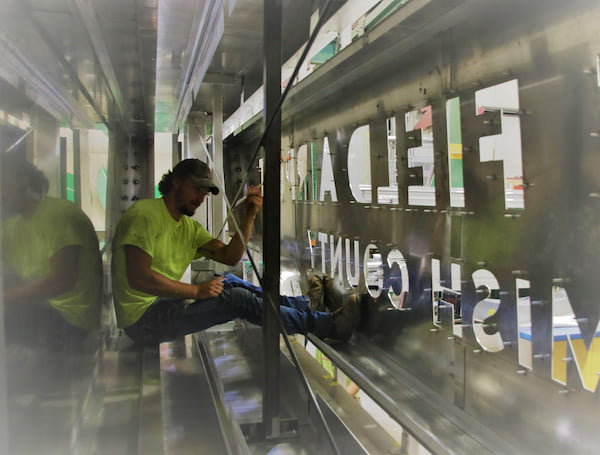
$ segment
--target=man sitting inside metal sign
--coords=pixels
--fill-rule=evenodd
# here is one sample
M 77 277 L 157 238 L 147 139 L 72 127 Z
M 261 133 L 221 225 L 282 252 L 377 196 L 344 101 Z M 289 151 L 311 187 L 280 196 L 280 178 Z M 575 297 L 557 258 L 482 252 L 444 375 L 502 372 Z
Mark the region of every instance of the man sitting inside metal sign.
M 117 322 L 134 341 L 150 346 L 238 318 L 260 325 L 262 321 L 263 301 L 260 292 L 253 292 L 235 282 L 218 277 L 199 284 L 191 284 L 180 281 L 191 260 L 203 257 L 228 265 L 237 265 L 245 251 L 245 245 L 250 238 L 255 219 L 262 206 L 263 199 L 259 187 L 252 187 L 248 190 L 238 231 L 227 244 L 211 236 L 205 228 L 191 217 L 209 194 L 217 195 L 219 191 L 212 178 L 212 172 L 206 163 L 196 159 L 186 159 L 177 164 L 173 170 L 163 175 L 159 188 L 162 198 L 137 201 L 123 215 L 118 224 L 112 243 L 112 282 Z M 342 341 L 347 340 L 359 324 L 360 316 L 360 295 L 349 297 L 347 303 L 332 313 L 311 310 L 308 304 L 300 309 L 287 306 L 290 300 L 283 298 L 280 307 L 280 317 L 287 332 L 305 334 L 310 332 L 321 338 Z M 313 279 L 309 294 L 312 299 L 321 299 L 323 288 L 321 280 Z

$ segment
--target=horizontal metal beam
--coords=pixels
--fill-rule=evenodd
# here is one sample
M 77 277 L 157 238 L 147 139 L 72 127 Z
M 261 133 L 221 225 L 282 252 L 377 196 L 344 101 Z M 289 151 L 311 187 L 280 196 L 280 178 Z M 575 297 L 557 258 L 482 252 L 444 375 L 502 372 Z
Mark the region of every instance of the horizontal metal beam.
M 357 335 L 356 343 L 348 343 L 338 350 L 312 335 L 307 335 L 311 342 L 399 424 L 431 453 L 453 455 L 468 453 L 486 454 L 517 453 L 516 449 L 493 434 L 474 419 L 456 408 L 442 405 L 438 394 L 430 390 L 419 381 L 398 366 L 379 362 L 385 356 L 379 349 Z M 382 377 L 382 370 L 387 373 Z
M 240 79 L 235 74 L 231 73 L 212 73 L 208 72 L 204 78 L 203 83 L 226 84 L 237 84 Z

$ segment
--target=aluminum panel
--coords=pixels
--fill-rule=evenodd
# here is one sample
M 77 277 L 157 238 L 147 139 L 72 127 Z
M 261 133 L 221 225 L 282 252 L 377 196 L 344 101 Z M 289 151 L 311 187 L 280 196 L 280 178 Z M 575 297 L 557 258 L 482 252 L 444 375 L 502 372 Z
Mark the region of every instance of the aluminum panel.
M 595 428 L 600 360 L 598 356 L 599 308 L 595 300 L 600 255 L 598 194 L 600 95 L 596 74 L 600 43 L 598 2 L 581 0 L 567 4 L 557 1 L 498 1 L 414 2 L 411 10 L 402 8 L 293 88 L 283 110 L 283 178 L 282 214 L 291 214 L 294 223 L 282 219 L 282 252 L 304 272 L 333 274 L 350 291 L 379 293 L 361 329 L 369 344 L 392 357 L 393 365 L 434 392 L 433 398 L 483 425 L 523 453 L 592 453 L 600 442 Z M 407 270 L 400 282 L 408 287 L 408 297 L 402 309 L 389 298 L 398 289 L 391 286 L 392 269 L 386 258 L 396 249 L 401 253 Z M 255 138 L 251 129 L 228 141 L 225 152 L 241 171 L 226 175 L 233 187 L 244 168 L 244 151 Z M 351 145 L 359 127 L 369 126 L 370 138 L 362 148 Z M 357 177 L 363 184 L 367 201 L 359 202 L 350 185 Z M 395 119 L 394 148 L 389 127 L 387 148 L 382 135 L 386 119 Z M 389 154 L 396 150 L 396 174 L 390 172 Z M 337 201 L 323 195 L 322 187 L 336 189 Z M 477 428 L 466 425 L 462 430 L 477 436 Z M 331 167 L 334 183 L 324 179 Z M 413 111 L 419 113 L 413 123 L 407 121 Z M 385 201 L 377 196 L 382 193 L 394 195 Z M 326 139 L 331 153 L 324 153 Z

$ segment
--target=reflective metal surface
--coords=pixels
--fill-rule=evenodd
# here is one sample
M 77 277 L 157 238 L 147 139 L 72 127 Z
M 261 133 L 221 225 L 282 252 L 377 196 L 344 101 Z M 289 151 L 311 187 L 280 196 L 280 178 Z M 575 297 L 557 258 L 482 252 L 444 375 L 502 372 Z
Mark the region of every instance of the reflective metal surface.
M 199 372 L 200 380 L 206 379 L 214 384 L 213 392 L 221 403 L 216 406 L 226 408 L 227 425 L 237 428 L 242 442 L 232 453 L 272 453 L 293 454 L 316 453 L 336 453 L 326 439 L 324 425 L 318 418 L 314 408 L 307 399 L 306 394 L 288 358 L 281 357 L 281 386 L 279 391 L 281 404 L 280 435 L 264 438 L 262 429 L 264 400 L 261 386 L 264 379 L 264 361 L 261 328 L 242 323 L 237 325 L 229 324 L 212 328 L 195 337 L 199 350 L 202 354 L 206 372 Z M 333 380 L 313 358 L 294 342 L 294 350 L 301 358 L 301 363 L 313 387 L 317 387 L 319 405 L 323 410 L 340 453 L 367 454 L 363 445 L 353 436 L 348 427 L 353 427 L 339 418 L 340 414 L 346 420 L 354 420 L 354 432 L 371 441 L 367 442 L 368 447 L 394 451 L 394 444 L 388 434 Z M 238 437 L 233 429 L 228 439 L 230 444 L 236 444 Z M 199 440 L 195 447 L 204 447 L 205 443 Z M 188 391 L 192 396 L 198 392 Z
M 349 292 L 356 288 L 380 297 L 368 310 L 362 329 L 366 342 L 389 361 L 388 373 L 397 368 L 431 392 L 428 399 L 463 417 L 460 430 L 481 441 L 489 430 L 519 453 L 593 453 L 600 442 L 595 426 L 600 362 L 597 349 L 599 310 L 596 301 L 600 251 L 597 171 L 600 167 L 598 135 L 600 91 L 598 84 L 598 2 L 582 0 L 567 4 L 557 1 L 422 1 L 414 0 L 331 59 L 292 89 L 283 109 L 283 155 L 290 158 L 282 163 L 282 237 L 284 254 L 304 272 L 332 274 Z M 233 188 L 247 167 L 236 165 L 256 139 L 258 128 L 251 127 L 226 140 L 225 152 L 226 176 Z M 438 438 L 434 426 L 425 428 L 424 440 Z M 506 452 L 489 441 L 488 451 Z M 401 413 L 404 402 L 391 403 Z M 405 302 L 400 306 L 401 292 L 406 292 Z
M 76 127 L 113 122 L 129 134 L 146 137 L 153 132 L 154 112 L 154 58 L 156 47 L 156 1 L 129 0 L 124 2 L 76 0 L 39 0 L 23 1 L 1 0 L 0 37 L 3 43 L 0 70 L 2 77 L 50 112 L 60 121 L 72 122 Z
M 217 0 L 198 2 L 190 2 L 186 0 L 160 0 L 159 5 L 159 27 L 157 71 L 157 131 L 176 131 L 184 128 L 189 112 L 213 113 L 214 88 L 220 85 L 223 89 L 223 105 L 224 119 L 232 114 L 263 85 L 263 0 L 237 0 L 233 1 Z M 283 14 L 280 27 L 286 32 L 281 56 L 284 62 L 291 57 L 309 37 L 311 16 L 325 1 L 301 2 L 290 0 L 282 0 Z M 332 15 L 344 2 L 335 1 L 331 10 Z
M 5 454 L 18 455 L 28 455 L 36 453 L 162 453 L 162 425 L 160 405 L 160 389 L 158 395 L 159 413 L 152 411 L 152 396 L 156 394 L 159 374 L 158 353 L 145 352 L 132 348 L 130 341 L 120 338 L 116 332 L 103 343 L 92 337 L 72 351 L 46 352 L 9 346 L 6 351 L 8 436 Z
M 158 406 L 164 414 L 163 420 L 165 429 L 164 438 L 165 454 L 180 455 L 199 453 L 245 453 L 231 450 L 236 447 L 234 437 L 229 441 L 223 437 L 227 432 L 222 431 L 222 420 L 226 415 L 226 409 L 220 409 L 224 416 L 219 416 L 218 405 L 214 396 L 219 394 L 219 390 L 214 390 L 210 384 L 213 374 L 202 361 L 197 348 L 191 337 L 162 344 L 160 351 L 160 380 L 157 385 L 162 392 L 162 406 Z M 148 448 L 159 446 L 163 446 L 163 439 L 147 445 Z
M 600 442 L 597 429 L 600 335 L 596 277 L 600 269 L 600 187 L 597 172 L 600 167 L 600 8 L 596 0 L 507 0 L 412 0 L 408 2 L 383 2 L 374 10 L 361 12 L 350 32 L 334 30 L 328 40 L 345 48 L 314 64 L 291 91 L 282 112 L 281 221 L 282 261 L 304 274 L 326 273 L 348 292 L 360 291 L 378 300 L 366 308 L 359 335 L 340 355 L 340 362 L 382 398 L 382 405 L 427 447 L 441 453 L 596 453 Z M 195 2 L 143 0 L 0 0 L 0 145 L 3 151 L 33 128 L 24 141 L 25 154 L 49 176 L 51 194 L 62 194 L 64 167 L 59 158 L 60 125 L 82 131 L 103 122 L 108 143 L 106 240 L 121 211 L 137 198 L 153 195 L 153 128 L 175 132 L 196 128 L 195 115 L 209 120 L 214 107 L 226 120 L 240 106 L 259 113 L 243 102 L 261 90 L 263 61 L 261 0 Z M 12 453 L 38 453 L 51 445 L 60 453 L 145 453 L 160 449 L 159 420 L 140 420 L 141 408 L 157 416 L 156 376 L 144 375 L 142 352 L 96 342 L 90 351 L 57 357 L 5 348 L 4 361 L 8 438 L 0 438 Z M 237 125 L 223 148 L 227 195 L 232 196 L 247 172 L 249 155 L 262 131 L 253 121 Z M 295 53 L 308 36 L 313 15 L 323 2 L 283 1 L 284 61 Z M 254 163 L 249 183 L 261 183 L 263 169 Z M 154 123 L 154 68 L 156 63 L 158 117 Z M 254 404 L 239 410 L 256 424 Z M 89 183 L 81 189 L 83 200 L 92 194 Z M 145 379 L 150 402 L 141 403 Z M 266 212 L 255 229 L 272 220 Z M 388 16 L 377 9 L 395 4 Z M 79 183 L 86 183 L 84 171 L 77 169 Z M 172 433 L 169 442 L 187 444 Z M 82 160 L 96 152 L 82 149 Z M 145 430 L 155 436 L 139 440 Z

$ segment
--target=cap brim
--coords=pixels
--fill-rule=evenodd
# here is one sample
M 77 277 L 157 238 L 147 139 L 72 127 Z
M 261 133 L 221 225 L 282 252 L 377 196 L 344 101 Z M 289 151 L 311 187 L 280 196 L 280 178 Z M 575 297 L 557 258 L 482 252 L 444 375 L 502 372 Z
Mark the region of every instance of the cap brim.
M 193 180 L 195 185 L 199 186 L 200 187 L 208 188 L 213 195 L 215 195 L 219 194 L 219 189 L 214 183 L 211 179 L 205 178 L 198 178 L 194 177 Z

